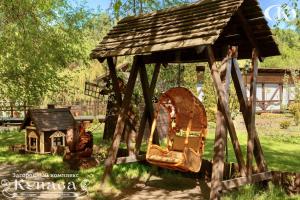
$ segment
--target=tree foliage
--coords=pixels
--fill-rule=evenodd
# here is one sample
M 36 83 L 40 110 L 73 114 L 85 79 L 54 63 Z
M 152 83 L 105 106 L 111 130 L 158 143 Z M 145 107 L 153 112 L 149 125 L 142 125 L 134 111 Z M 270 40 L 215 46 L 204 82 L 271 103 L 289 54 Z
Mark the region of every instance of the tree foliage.
M 70 6 L 67 0 L 47 0 L 43 1 L 25 0 L 14 0 L 8 1 L 4 0 L 0 0 L 0 77 L 1 75 L 0 84 L 1 88 L 0 95 L 4 98 L 11 101 L 25 101 L 31 104 L 38 104 L 46 93 L 50 91 L 55 91 L 66 82 L 66 78 L 59 75 L 60 71 L 65 68 L 71 63 L 79 61 L 83 63 L 87 62 L 89 49 L 85 42 L 85 34 L 84 30 L 90 17 L 88 12 L 81 7 L 75 8 Z
M 299 33 L 298 33 L 293 30 L 287 29 L 288 30 L 277 29 L 273 30 L 273 31 L 277 44 L 278 44 L 281 55 L 279 56 L 267 58 L 261 65 L 262 67 L 281 68 L 291 68 L 295 69 L 300 68 L 300 37 Z

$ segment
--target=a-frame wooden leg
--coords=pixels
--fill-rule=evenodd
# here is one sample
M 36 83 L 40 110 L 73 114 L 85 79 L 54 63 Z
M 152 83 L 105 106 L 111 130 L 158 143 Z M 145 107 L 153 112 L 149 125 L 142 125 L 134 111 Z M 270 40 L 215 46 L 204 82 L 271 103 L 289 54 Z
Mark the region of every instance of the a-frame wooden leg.
M 218 96 L 219 101 L 220 103 L 220 107 L 224 116 L 230 135 L 236 157 L 240 170 L 242 176 L 246 176 L 246 168 L 245 163 L 241 149 L 237 136 L 233 121 L 232 120 L 228 104 L 226 102 L 226 94 L 225 89 L 222 83 L 219 72 L 217 68 L 216 62 L 213 51 L 212 47 L 209 44 L 207 47 L 208 58 L 212 76 L 213 80 Z
M 121 107 L 122 103 L 122 95 L 119 87 L 119 83 L 116 70 L 116 66 L 117 58 L 115 58 L 109 57 L 108 59 L 107 57 L 108 68 L 109 66 L 110 76 L 112 80 L 113 88 L 113 89 L 116 99 L 118 106 Z M 132 134 L 134 134 L 136 132 L 136 128 L 132 122 L 128 118 L 126 121 L 127 128 L 126 126 L 126 130 L 130 136 L 131 133 Z M 129 156 L 133 154 L 132 150 L 127 148 Z M 129 142 L 131 141 L 127 139 L 127 147 L 130 146 Z M 122 132 L 125 133 L 125 131 Z
M 154 117 L 154 110 L 152 100 L 152 95 L 149 90 L 149 85 L 147 73 L 146 69 L 145 64 L 142 63 L 139 69 L 140 71 L 140 76 L 143 93 L 144 98 L 145 100 L 145 104 L 147 111 L 147 116 L 146 114 L 148 121 L 149 125 L 151 125 L 153 121 Z M 155 135 L 154 133 L 153 143 L 155 144 L 159 144 L 159 139 L 157 133 L 157 131 Z
M 244 85 L 242 75 L 236 58 L 234 58 L 232 62 L 233 62 L 232 73 L 232 77 L 233 81 L 236 91 L 240 105 L 240 109 L 243 115 L 244 120 L 246 125 L 247 124 L 248 124 L 250 114 L 249 113 L 248 102 L 247 98 L 246 89 Z M 254 156 L 260 172 L 263 172 L 268 170 L 267 166 L 262 149 L 258 135 L 256 130 L 254 126 L 255 131 L 254 132 Z M 249 126 L 246 126 L 248 134 L 250 134 L 250 131 Z
M 146 106 L 145 106 L 140 123 L 138 135 L 136 143 L 136 150 L 137 154 L 139 153 L 140 149 L 144 134 L 144 129 L 145 131 L 146 124 L 148 117 L 147 115 L 148 111 Z M 149 90 L 149 94 L 152 99 L 154 91 L 157 81 L 160 70 L 160 63 L 158 63 L 157 65 L 156 63 L 154 70 L 150 86 Z M 150 126 L 151 126 L 150 122 L 149 125 Z M 156 137 L 158 137 L 157 135 Z
M 221 181 L 223 180 L 224 172 L 224 160 L 225 148 L 227 137 L 227 128 L 225 119 L 221 108 L 220 101 L 218 101 L 218 110 L 216 116 L 216 129 L 214 147 L 214 151 L 213 164 L 212 171 L 211 186 L 210 199 L 218 199 L 219 197 L 219 191 L 221 188 Z M 231 61 L 230 56 L 229 54 L 224 61 L 224 63 L 220 69 L 224 68 L 224 75 L 221 75 L 221 80 L 224 87 L 226 91 L 226 100 L 228 103 L 228 91 L 229 87 L 230 79 Z
M 121 137 L 127 117 L 127 113 L 128 113 L 131 100 L 138 72 L 138 69 L 140 61 L 139 57 L 135 56 L 127 85 L 124 98 L 119 114 L 116 127 L 115 130 L 113 139 L 112 144 L 108 152 L 108 156 L 105 162 L 105 166 L 104 173 L 102 178 L 102 182 L 106 181 L 108 175 L 110 175 L 113 165 L 116 161 L 117 153 L 120 143 Z
M 249 119 L 247 125 L 249 130 L 247 146 L 247 175 L 250 176 L 252 175 L 252 170 L 253 156 L 254 146 L 255 126 L 256 103 L 256 80 L 258 72 L 258 59 L 257 54 L 255 48 L 253 51 L 252 59 L 252 63 L 251 82 L 249 104 Z
M 116 69 L 116 58 L 109 57 L 108 59 L 107 57 L 107 63 L 109 68 L 110 74 L 110 76 L 112 80 L 113 90 L 115 94 L 117 103 L 120 107 L 122 104 L 122 97 L 121 92 L 119 86 L 117 74 Z

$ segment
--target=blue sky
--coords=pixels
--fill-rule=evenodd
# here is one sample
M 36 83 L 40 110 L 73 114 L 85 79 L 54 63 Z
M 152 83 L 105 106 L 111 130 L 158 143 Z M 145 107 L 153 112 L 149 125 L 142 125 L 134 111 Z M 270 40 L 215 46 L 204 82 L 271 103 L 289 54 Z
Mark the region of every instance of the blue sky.
M 278 14 L 278 6 L 276 8 L 276 5 L 282 5 L 280 4 L 286 3 L 289 1 L 287 0 L 259 0 L 259 2 L 263 10 L 266 11 L 267 9 L 267 14 L 268 12 L 270 17 L 271 18 L 267 19 L 270 25 L 273 25 L 275 22 L 275 20 L 274 20 Z M 112 0 L 85 0 L 86 2 L 86 4 L 89 8 L 94 9 L 101 8 L 99 9 L 105 10 L 108 8 L 111 1 Z M 72 0 L 70 1 L 77 2 L 76 0 Z M 268 10 L 269 7 L 269 12 Z

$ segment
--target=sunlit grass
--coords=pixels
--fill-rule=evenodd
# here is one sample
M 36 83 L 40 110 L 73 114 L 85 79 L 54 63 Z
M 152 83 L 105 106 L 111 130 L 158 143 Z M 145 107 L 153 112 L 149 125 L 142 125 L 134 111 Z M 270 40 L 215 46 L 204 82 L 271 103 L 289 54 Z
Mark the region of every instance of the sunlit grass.
M 238 200 L 299 200 L 300 198 L 299 196 L 289 196 L 284 192 L 282 188 L 274 186 L 273 184 L 269 184 L 268 190 L 262 190 L 262 189 L 255 185 L 248 185 L 241 187 L 237 190 L 225 195 L 224 195 L 223 199 L 226 200 L 233 200 L 231 199 Z
M 104 170 L 103 163 L 94 168 L 76 171 L 69 170 L 67 165 L 63 161 L 61 156 L 30 154 L 21 154 L 14 152 L 8 150 L 9 145 L 16 144 L 24 144 L 24 133 L 16 131 L 10 132 L 0 132 L 0 164 L 11 164 L 16 165 L 25 170 L 30 169 L 40 170 L 50 173 L 75 173 L 79 175 L 78 179 L 69 178 L 78 183 L 85 179 L 89 179 L 89 195 L 94 199 L 112 199 L 121 193 L 125 188 L 129 188 L 138 182 L 146 180 L 149 176 L 150 172 L 158 176 L 167 178 L 176 176 L 180 182 L 181 174 L 168 170 L 158 170 L 148 165 L 144 165 L 137 163 L 117 165 L 113 168 L 111 181 L 106 186 L 99 184 Z M 292 171 L 290 172 L 299 171 L 300 149 L 300 136 L 295 134 L 277 135 L 274 131 L 274 135 L 260 135 L 261 142 L 269 168 L 270 170 Z M 263 192 L 253 186 L 245 186 L 238 191 L 231 193 L 225 198 L 230 199 L 288 199 L 290 198 L 282 192 L 280 188 L 271 187 L 269 191 Z M 208 160 L 212 160 L 215 130 L 214 124 L 210 124 L 209 132 L 205 148 L 204 158 Z M 110 143 L 101 141 L 102 135 L 103 125 L 101 125 L 99 130 L 94 130 L 94 144 L 98 145 L 106 149 Z M 240 131 L 238 135 L 244 157 L 246 154 L 246 146 L 247 136 L 246 132 Z M 228 156 L 229 162 L 236 162 L 230 139 L 229 137 L 228 142 L 229 154 Z M 142 149 L 146 150 L 147 143 L 142 143 Z M 64 178 L 57 178 L 56 181 L 68 181 Z M 295 199 L 297 197 L 291 197 L 290 199 Z M 121 144 L 124 148 L 127 145 Z M 273 193 L 277 195 L 272 196 Z

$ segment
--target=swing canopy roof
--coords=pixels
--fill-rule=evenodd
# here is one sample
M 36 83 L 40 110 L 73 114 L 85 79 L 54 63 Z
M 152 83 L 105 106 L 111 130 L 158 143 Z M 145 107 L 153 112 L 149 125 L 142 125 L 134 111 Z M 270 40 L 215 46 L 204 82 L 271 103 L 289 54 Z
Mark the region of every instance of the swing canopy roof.
M 175 56 L 180 50 L 181 60 L 196 61 L 202 61 L 206 60 L 206 55 L 200 55 L 204 52 L 202 46 L 213 45 L 217 60 L 222 58 L 222 50 L 225 46 L 230 45 L 239 46 L 239 58 L 244 59 L 251 58 L 251 54 L 253 47 L 253 40 L 258 45 L 254 47 L 259 49 L 261 57 L 275 56 L 280 54 L 278 47 L 274 40 L 270 29 L 262 11 L 258 4 L 257 0 L 201 0 L 194 3 L 180 6 L 134 17 L 132 16 L 122 19 L 92 51 L 91 58 L 96 59 L 103 60 L 108 57 L 112 57 L 128 55 L 138 55 L 151 56 L 164 54 L 163 58 Z M 241 21 L 241 14 L 245 20 Z M 245 21 L 247 28 L 245 31 Z M 249 40 L 249 33 L 251 37 Z

